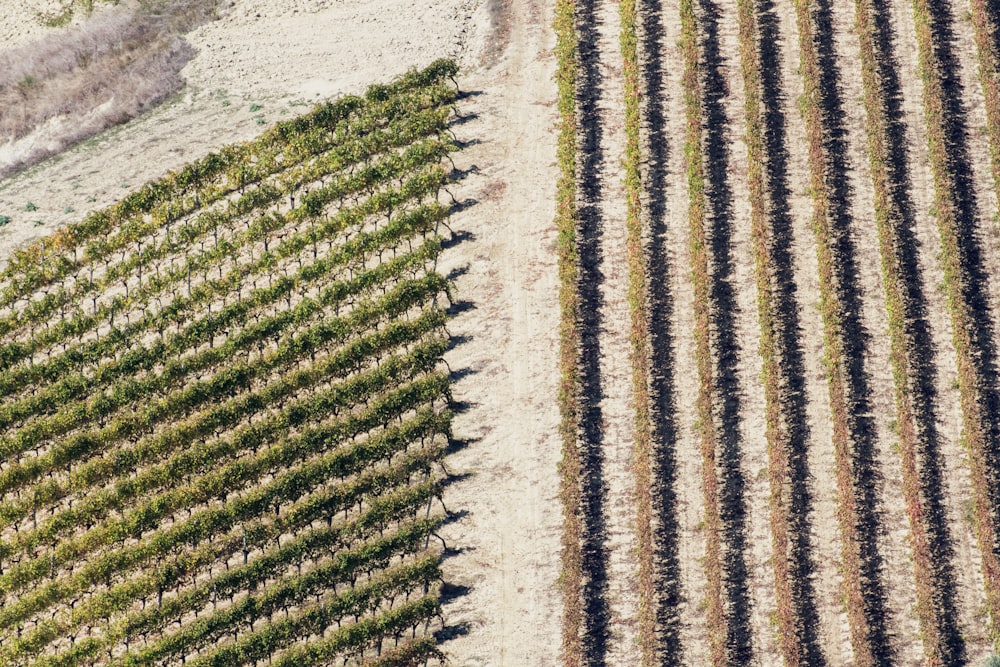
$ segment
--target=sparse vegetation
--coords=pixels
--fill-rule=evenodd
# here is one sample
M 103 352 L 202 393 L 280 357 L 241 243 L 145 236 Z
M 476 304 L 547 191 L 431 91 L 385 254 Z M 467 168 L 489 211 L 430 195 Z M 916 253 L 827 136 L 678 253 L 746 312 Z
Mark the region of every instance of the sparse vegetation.
M 620 43 L 624 67 L 626 138 L 625 157 L 627 212 L 627 247 L 629 282 L 630 333 L 632 378 L 635 419 L 634 471 L 635 477 L 636 517 L 639 565 L 638 580 L 640 604 L 639 616 L 640 626 L 639 635 L 643 667 L 657 665 L 657 596 L 655 582 L 655 550 L 653 544 L 653 456 L 650 384 L 651 360 L 648 342 L 650 331 L 646 278 L 647 268 L 643 234 L 640 163 L 640 72 L 638 58 L 636 0 L 622 0 L 620 5 L 621 27 Z
M 137 7 L 116 7 L 99 10 L 79 25 L 36 42 L 0 52 L 0 128 L 0 143 L 25 137 L 55 118 L 70 117 L 75 121 L 51 138 L 58 148 L 38 148 L 17 162 L 0 164 L 0 178 L 32 164 L 71 144 L 92 136 L 113 125 L 124 122 L 151 108 L 181 88 L 180 71 L 193 55 L 193 51 L 183 39 L 184 33 L 216 16 L 217 0 L 156 0 Z M 66 20 L 82 8 L 89 15 L 94 6 L 92 1 L 71 0 L 58 15 Z

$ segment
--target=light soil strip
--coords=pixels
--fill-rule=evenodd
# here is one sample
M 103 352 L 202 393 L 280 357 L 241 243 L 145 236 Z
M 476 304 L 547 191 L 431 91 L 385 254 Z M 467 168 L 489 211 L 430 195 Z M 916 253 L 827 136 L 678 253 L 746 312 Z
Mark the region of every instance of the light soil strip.
M 815 234 L 812 229 L 812 205 L 807 152 L 798 148 L 806 145 L 806 127 L 798 103 L 804 91 L 800 68 L 799 36 L 794 11 L 783 11 L 780 24 L 783 46 L 783 80 L 785 84 L 785 117 L 787 125 L 789 203 L 793 218 L 795 280 L 798 287 L 807 388 L 807 409 L 811 436 L 808 454 L 809 466 L 813 480 L 813 509 L 811 517 L 813 552 L 816 565 L 815 596 L 820 622 L 818 631 L 829 665 L 848 664 L 853 658 L 850 642 L 850 631 L 845 608 L 842 602 L 843 579 L 840 564 L 842 545 L 837 519 L 838 506 L 836 487 L 832 480 L 836 479 L 829 398 L 823 361 L 824 349 Z
M 742 391 L 740 420 L 742 435 L 741 465 L 746 485 L 743 498 L 746 510 L 747 551 L 745 555 L 748 572 L 747 584 L 752 596 L 751 633 L 760 665 L 780 664 L 776 632 L 772 622 L 777 613 L 773 572 L 771 566 L 772 555 L 769 504 L 770 488 L 769 484 L 765 405 L 761 382 L 760 330 L 758 313 L 755 268 L 753 259 L 748 182 L 744 85 L 740 57 L 738 13 L 736 0 L 720 0 L 720 49 L 725 59 L 728 90 L 726 115 L 729 121 L 730 143 L 730 164 L 729 177 L 734 203 L 731 241 L 735 300 L 740 313 L 736 323 L 736 336 L 740 350 L 738 375 Z
M 619 37 L 621 23 L 617 2 L 604 1 L 597 8 L 601 85 L 599 107 L 603 158 L 601 168 L 602 199 L 600 204 L 602 229 L 601 340 L 601 409 L 604 425 L 604 460 L 606 548 L 608 555 L 608 604 L 612 615 L 606 664 L 613 665 L 639 665 L 638 628 L 638 564 L 635 525 L 634 481 L 631 466 L 634 449 L 634 424 L 629 335 L 628 272 L 626 249 L 626 200 L 622 151 L 625 145 L 624 122 L 624 85 Z
M 926 126 L 924 122 L 916 43 L 912 20 L 912 6 L 906 2 L 897 0 L 891 4 L 896 38 L 896 55 L 907 123 L 907 140 L 910 159 L 911 196 L 916 214 L 916 234 L 921 246 L 919 264 L 927 289 L 925 295 L 934 343 L 937 369 L 938 412 L 941 440 L 941 460 L 945 468 L 942 477 L 945 484 L 944 500 L 948 508 L 949 526 L 954 544 L 954 572 L 969 658 L 976 658 L 976 645 L 984 641 L 983 630 L 987 621 L 984 610 L 985 598 L 981 573 L 981 560 L 973 523 L 966 509 L 973 503 L 967 450 L 961 445 L 962 424 L 951 320 L 943 286 L 944 272 L 937 258 L 940 240 L 936 224 L 930 212 L 933 206 L 933 183 L 927 151 Z
M 481 141 L 455 158 L 460 169 L 479 168 L 455 191 L 458 198 L 474 197 L 479 202 L 454 218 L 452 227 L 475 235 L 447 253 L 443 259 L 468 272 L 458 278 L 456 293 L 474 305 L 448 325 L 452 335 L 470 337 L 445 357 L 454 372 L 472 371 L 454 385 L 454 397 L 473 406 L 455 420 L 455 436 L 470 439 L 469 447 L 449 457 L 449 471 L 470 474 L 450 488 L 445 498 L 450 510 L 464 510 L 468 513 L 441 533 L 460 552 L 443 563 L 450 583 L 470 589 L 445 606 L 447 624 L 468 630 L 443 646 L 453 663 L 465 667 L 548 667 L 559 663 L 561 604 L 558 588 L 561 519 L 558 508 L 559 415 L 555 399 L 558 388 L 558 293 L 553 215 L 555 131 L 556 121 L 552 21 L 550 4 L 532 0 L 516 3 L 504 18 L 510 29 L 509 46 L 487 71 L 476 72 L 462 87 L 483 94 L 459 102 L 460 111 L 480 116 L 458 130 L 461 137 Z
M 848 131 L 846 146 L 854 195 L 852 208 L 854 245 L 858 269 L 858 284 L 862 293 L 862 321 L 869 335 L 865 365 L 870 375 L 871 403 L 877 434 L 877 466 L 883 476 L 878 495 L 881 499 L 882 525 L 878 547 L 883 558 L 888 608 L 892 610 L 891 617 L 899 659 L 904 664 L 919 662 L 923 653 L 918 620 L 913 610 L 916 604 L 909 525 L 904 506 L 897 435 L 894 431 L 895 403 L 884 286 L 882 280 L 878 235 L 874 214 L 874 195 L 866 146 L 867 137 L 864 105 L 856 102 L 863 99 L 863 86 L 853 3 L 832 3 L 832 9 L 839 76 L 845 115 L 844 124 Z

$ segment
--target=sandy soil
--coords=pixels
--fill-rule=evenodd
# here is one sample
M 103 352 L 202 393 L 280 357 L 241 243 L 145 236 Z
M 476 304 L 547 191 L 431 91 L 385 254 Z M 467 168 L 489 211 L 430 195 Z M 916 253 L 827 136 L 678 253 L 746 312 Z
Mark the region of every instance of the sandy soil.
M 3 17 L 0 21 L 0 43 L 6 48 L 12 48 L 49 34 L 57 33 L 59 29 L 47 28 L 36 19 L 37 12 L 55 9 L 57 2 L 42 2 L 36 3 L 23 0 L 4 0 L 0 7 Z
M 442 532 L 449 545 L 459 551 L 444 564 L 454 591 L 468 591 L 446 605 L 446 621 L 458 637 L 444 646 L 456 665 L 554 665 L 557 661 L 561 623 L 557 590 L 561 520 L 557 496 L 557 285 L 553 217 L 555 94 L 550 7 L 540 0 L 436 0 L 414 4 L 406 0 L 238 0 L 226 17 L 187 36 L 199 53 L 183 72 L 189 84 L 185 92 L 148 114 L 0 183 L 0 214 L 13 218 L 0 232 L 0 264 L 12 248 L 113 201 L 139 185 L 227 143 L 251 138 L 276 121 L 306 110 L 310 102 L 362 89 L 443 56 L 457 57 L 463 68 L 462 88 L 476 93 L 460 103 L 470 121 L 455 128 L 461 140 L 475 142 L 455 160 L 460 169 L 477 169 L 453 190 L 458 198 L 479 201 L 456 218 L 453 227 L 470 235 L 444 258 L 443 270 L 460 269 L 457 294 L 472 306 L 448 327 L 462 342 L 447 357 L 459 377 L 454 398 L 470 407 L 456 422 L 456 434 L 470 443 L 449 461 L 450 471 L 464 476 L 446 495 L 447 506 L 462 517 Z M 23 0 L 0 0 L 4 44 L 21 44 L 43 33 Z

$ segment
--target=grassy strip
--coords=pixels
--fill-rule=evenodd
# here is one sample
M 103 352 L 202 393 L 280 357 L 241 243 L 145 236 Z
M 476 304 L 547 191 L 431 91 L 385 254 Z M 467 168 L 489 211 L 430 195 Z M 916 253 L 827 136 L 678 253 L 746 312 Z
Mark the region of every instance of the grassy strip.
M 862 571 L 870 569 L 866 556 L 871 556 L 875 546 L 866 543 L 860 528 L 872 529 L 866 522 L 862 527 L 862 512 L 866 499 L 860 486 L 866 482 L 859 477 L 855 428 L 858 416 L 851 411 L 856 399 L 850 387 L 854 382 L 849 365 L 844 296 L 845 285 L 839 285 L 837 265 L 845 260 L 838 252 L 838 240 L 833 218 L 835 209 L 827 173 L 829 159 L 824 112 L 824 78 L 818 51 L 813 0 L 795 0 L 800 43 L 801 67 L 805 88 L 803 97 L 814 205 L 814 230 L 816 235 L 826 366 L 833 426 L 833 438 L 839 506 L 838 517 L 842 539 L 842 566 L 847 612 L 856 664 L 861 667 L 880 664 L 887 649 L 878 619 L 874 619 L 870 607 L 879 607 L 878 592 L 870 589 L 878 582 L 863 576 Z
M 748 157 L 748 175 L 758 311 L 761 335 L 762 376 L 766 405 L 766 435 L 768 446 L 768 469 L 770 485 L 770 517 L 773 553 L 772 566 L 774 572 L 780 649 L 786 666 L 799 665 L 803 650 L 798 638 L 789 564 L 789 510 L 784 491 L 788 475 L 788 433 L 783 424 L 779 365 L 775 327 L 777 315 L 772 290 L 773 262 L 770 250 L 772 231 L 769 224 L 769 210 L 764 171 L 764 128 L 761 100 L 763 93 L 757 44 L 758 34 L 755 0 L 738 0 L 739 39 L 745 92 L 746 137 Z
M 645 269 L 646 259 L 643 245 L 641 212 L 639 63 L 637 49 L 636 0 L 622 0 L 620 4 L 621 30 L 620 37 L 625 93 L 625 131 L 626 137 L 625 160 L 627 217 L 628 298 L 630 309 L 630 356 L 635 413 L 634 432 L 635 444 L 633 464 L 635 479 L 636 524 L 639 567 L 638 577 L 639 595 L 639 640 L 643 667 L 653 667 L 656 663 L 656 604 L 655 600 L 652 489 L 652 474 L 651 467 L 652 443 L 650 381 L 649 316 Z
M 988 0 L 970 0 L 970 9 L 979 66 L 979 76 L 984 95 L 990 150 L 991 168 L 998 202 L 1000 202 L 1000 88 L 998 66 L 1000 59 L 994 37 L 997 27 L 995 23 L 1000 17 L 995 16 L 991 20 Z
M 960 239 L 961 227 L 959 217 L 961 205 L 954 192 L 957 176 L 953 171 L 949 145 L 946 93 L 940 72 L 942 65 L 936 46 L 932 24 L 934 15 L 928 0 L 913 0 L 921 78 L 924 94 L 923 102 L 928 132 L 928 148 L 935 189 L 936 216 L 941 238 L 941 258 L 953 328 L 953 344 L 956 352 L 960 398 L 963 420 L 963 436 L 969 453 L 973 495 L 973 509 L 981 555 L 987 605 L 991 621 L 990 633 L 995 647 L 1000 647 L 1000 564 L 997 557 L 997 541 L 990 490 L 989 447 L 984 414 L 981 408 L 980 373 L 974 356 L 978 353 L 972 334 L 975 321 L 966 297 L 968 277 Z
M 705 240 L 705 186 L 702 141 L 701 87 L 698 74 L 699 67 L 698 26 L 693 0 L 681 0 L 680 9 L 682 30 L 681 47 L 684 63 L 683 85 L 686 115 L 685 156 L 690 204 L 689 213 L 690 235 L 689 239 L 694 290 L 695 327 L 694 331 L 699 382 L 697 405 L 703 464 L 703 487 L 705 502 L 706 553 L 704 563 L 707 584 L 706 599 L 707 626 L 712 629 L 709 636 L 711 664 L 720 667 L 727 662 L 726 638 L 728 634 L 722 599 L 721 544 L 722 525 L 719 510 L 719 483 L 716 467 L 716 431 L 712 407 L 713 385 L 713 369 L 710 339 L 710 283 L 707 247 Z
M 564 516 L 560 579 L 563 596 L 562 660 L 565 667 L 579 667 L 583 661 L 582 632 L 583 622 L 582 597 L 583 582 L 581 538 L 582 533 L 580 455 L 577 433 L 579 421 L 579 342 L 578 319 L 579 307 L 577 289 L 579 270 L 576 243 L 576 175 L 577 153 L 576 110 L 577 50 L 573 0 L 557 0 L 554 21 L 556 37 L 558 104 L 560 123 L 557 151 L 560 172 L 557 183 L 556 214 L 560 312 L 560 385 L 558 398 L 560 407 L 562 447 L 560 493 Z
M 925 659 L 929 665 L 956 664 L 943 658 L 948 651 L 942 635 L 942 625 L 955 622 L 945 618 L 936 601 L 942 598 L 941 583 L 936 580 L 926 512 L 921 492 L 917 453 L 919 435 L 914 406 L 919 377 L 910 377 L 920 369 L 911 369 L 910 351 L 916 345 L 909 332 L 914 310 L 907 303 L 904 273 L 895 225 L 903 222 L 902 210 L 891 192 L 902 186 L 889 174 L 890 146 L 887 94 L 880 76 L 880 65 L 885 66 L 883 53 L 879 54 L 875 38 L 876 24 L 867 0 L 855 0 L 864 90 L 864 101 L 867 117 L 868 153 L 874 190 L 875 216 L 878 232 L 890 338 L 890 358 L 893 371 L 904 500 L 909 521 L 917 601 L 916 612 L 920 625 Z M 883 49 L 892 46 L 880 44 Z

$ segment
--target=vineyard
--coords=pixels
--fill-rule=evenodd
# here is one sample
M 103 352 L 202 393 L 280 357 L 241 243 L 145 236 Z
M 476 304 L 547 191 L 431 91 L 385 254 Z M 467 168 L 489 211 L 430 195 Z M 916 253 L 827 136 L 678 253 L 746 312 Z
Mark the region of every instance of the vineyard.
M 0 667 L 436 665 L 471 667 L 997 667 L 1000 650 L 1000 0 L 231 0 L 213 20 L 184 35 L 192 47 L 183 92 L 142 116 L 0 182 Z M 35 28 L 20 0 L 5 0 L 4 35 L 31 54 Z M 51 137 L 21 109 L 26 145 L 43 147 Z M 60 46 L 61 28 L 47 27 L 46 44 Z M 22 79 L 10 90 L 17 101 L 34 82 Z M 0 144 L 0 159 L 17 158 L 17 146 Z
M 442 60 L 360 95 L 320 104 L 303 116 L 276 124 L 256 139 L 211 153 L 11 255 L 0 277 L 0 522 L 0 664 L 9 665 L 415 665 L 444 659 L 437 634 L 442 628 L 442 542 L 437 532 L 450 517 L 441 499 L 449 478 L 442 459 L 454 448 L 450 372 L 441 359 L 453 343 L 445 327 L 451 313 L 451 280 L 437 271 L 438 258 L 457 241 L 447 222 L 460 205 L 447 189 L 458 174 L 448 156 L 460 148 L 454 133 L 457 65 Z
M 1000 406 L 997 325 L 1000 320 L 1000 92 L 1000 11 L 994 2 L 831 0 L 557 0 L 556 15 L 560 132 L 556 225 L 560 228 L 561 332 L 563 664 L 568 665 L 979 665 L 1000 650 Z M 631 423 L 623 439 L 616 421 L 624 404 Z

